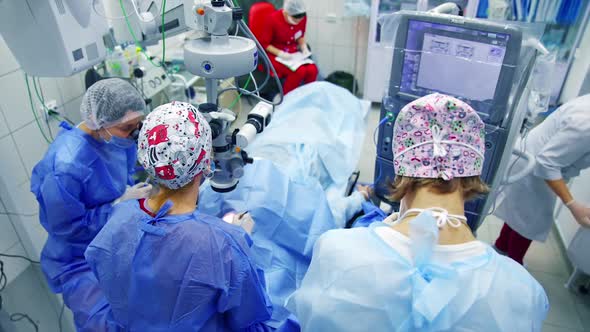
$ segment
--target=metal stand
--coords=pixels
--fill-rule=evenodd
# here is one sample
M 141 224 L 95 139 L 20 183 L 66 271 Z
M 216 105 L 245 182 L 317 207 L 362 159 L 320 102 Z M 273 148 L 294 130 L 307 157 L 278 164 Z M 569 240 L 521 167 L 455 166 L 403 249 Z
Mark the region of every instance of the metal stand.
M 207 102 L 210 103 L 217 105 L 217 98 L 218 94 L 217 87 L 217 83 L 218 83 L 217 79 L 206 78 L 205 81 L 206 84 Z
M 564 286 L 566 289 L 570 289 L 573 284 L 575 281 L 579 276 L 581 274 L 578 268 L 576 267 L 570 276 L 568 280 Z

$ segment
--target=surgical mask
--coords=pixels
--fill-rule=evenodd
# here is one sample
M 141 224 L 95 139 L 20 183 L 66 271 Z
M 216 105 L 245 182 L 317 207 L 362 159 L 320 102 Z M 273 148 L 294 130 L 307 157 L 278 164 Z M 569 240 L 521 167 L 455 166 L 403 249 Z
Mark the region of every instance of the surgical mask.
M 111 133 L 105 127 L 105 131 L 111 136 L 110 140 L 107 140 L 103 138 L 103 141 L 108 144 L 111 144 L 122 149 L 127 149 L 133 147 L 136 143 L 136 141 L 130 138 L 123 138 L 116 136 Z

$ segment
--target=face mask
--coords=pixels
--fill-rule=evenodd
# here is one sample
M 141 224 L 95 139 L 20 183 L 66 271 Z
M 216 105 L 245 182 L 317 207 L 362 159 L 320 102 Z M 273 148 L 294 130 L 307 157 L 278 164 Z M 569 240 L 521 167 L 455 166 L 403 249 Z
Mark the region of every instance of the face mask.
M 136 144 L 135 140 L 128 138 L 122 138 L 114 135 L 107 130 L 109 129 L 105 129 L 106 132 L 111 136 L 110 140 L 103 139 L 106 143 L 118 147 L 122 149 L 127 149 L 132 147 Z

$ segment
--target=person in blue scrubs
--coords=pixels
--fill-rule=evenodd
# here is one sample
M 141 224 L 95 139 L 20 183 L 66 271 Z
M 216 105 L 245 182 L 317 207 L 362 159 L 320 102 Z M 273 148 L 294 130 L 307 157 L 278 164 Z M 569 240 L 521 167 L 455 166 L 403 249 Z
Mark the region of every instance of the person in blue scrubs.
M 31 179 L 31 190 L 36 197 L 40 207 L 40 222 L 49 234 L 41 255 L 41 266 L 50 287 L 54 293 L 62 293 L 65 304 L 73 313 L 75 324 L 78 331 L 117 331 L 117 327 L 109 322 L 110 307 L 84 257 L 84 251 L 105 224 L 111 213 L 114 203 L 134 198 L 147 197 L 151 189 L 149 185 L 134 185 L 133 177 L 136 161 L 136 143 L 130 136 L 137 130 L 144 115 L 146 105 L 139 92 L 129 83 L 120 79 L 105 79 L 92 85 L 83 97 L 81 108 L 82 122 L 75 128 L 62 130 L 41 161 L 34 167 Z
M 159 107 L 147 116 L 139 136 L 138 147 L 138 160 L 158 186 L 158 193 L 147 199 L 131 200 L 117 205 L 107 224 L 89 245 L 85 256 L 111 306 L 116 323 L 125 331 L 266 331 L 273 330 L 265 323 L 272 315 L 272 305 L 267 295 L 263 272 L 251 260 L 250 247 L 253 243 L 245 230 L 220 219 L 197 211 L 200 186 L 205 177 L 211 175 L 211 128 L 195 107 L 188 103 L 174 102 Z
M 540 331 L 549 309 L 547 296 L 541 285 L 519 264 L 499 254 L 489 245 L 476 240 L 467 223 L 464 208 L 465 201 L 487 192 L 487 187 L 481 180 L 485 147 L 485 125 L 470 106 L 455 98 L 439 94 L 432 94 L 418 99 L 404 107 L 396 118 L 393 134 L 393 153 L 396 178 L 392 185 L 391 200 L 401 201 L 400 212 L 387 217 L 383 222 L 374 222 L 367 228 L 332 230 L 321 236 L 314 247 L 312 262 L 300 287 L 288 300 L 287 307 L 298 319 L 303 331 Z

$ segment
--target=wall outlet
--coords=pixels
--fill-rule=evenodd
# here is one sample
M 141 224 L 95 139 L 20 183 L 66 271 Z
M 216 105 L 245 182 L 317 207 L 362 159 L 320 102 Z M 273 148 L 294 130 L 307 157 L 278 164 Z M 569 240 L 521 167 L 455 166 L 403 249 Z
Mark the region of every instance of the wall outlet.
M 40 105 L 41 110 L 45 116 L 46 120 L 50 120 L 55 118 L 51 115 L 60 114 L 61 116 L 61 112 L 62 108 L 59 107 L 56 100 L 49 100 L 45 102 L 45 105 Z

